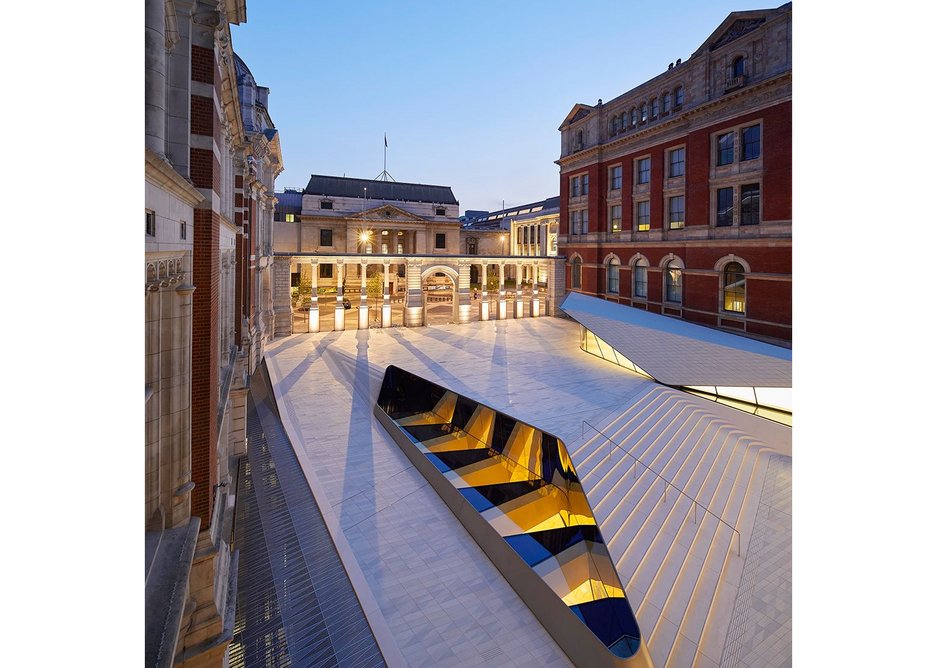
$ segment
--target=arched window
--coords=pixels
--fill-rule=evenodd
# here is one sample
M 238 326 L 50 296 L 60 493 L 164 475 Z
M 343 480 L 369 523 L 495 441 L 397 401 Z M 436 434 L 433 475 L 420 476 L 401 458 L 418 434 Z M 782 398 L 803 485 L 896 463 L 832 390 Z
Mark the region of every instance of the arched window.
M 682 303 L 682 272 L 679 261 L 672 260 L 668 263 L 664 273 L 665 277 L 665 297 L 666 301 L 674 303 Z
M 732 77 L 740 77 L 744 75 L 745 60 L 744 56 L 739 56 L 733 61 L 732 68 Z
M 682 86 L 678 86 L 674 92 L 674 103 L 675 107 L 679 107 L 683 105 L 684 101 L 684 90 Z
M 571 280 L 572 288 L 581 288 L 582 261 L 579 257 L 575 257 L 572 261 L 571 268 Z
M 651 118 L 657 118 L 659 115 L 659 103 L 658 98 L 654 97 L 651 101 L 650 106 L 650 114 Z
M 647 272 L 648 262 L 641 257 L 634 263 L 633 270 L 633 298 L 647 299 Z
M 617 258 L 611 257 L 606 264 L 607 284 L 606 292 L 612 294 L 618 294 L 619 290 L 619 268 L 620 264 Z
M 642 123 L 647 121 L 648 117 L 648 106 L 646 102 L 641 105 L 641 117 L 640 119 Z
M 637 122 L 637 110 L 636 108 L 632 108 L 630 114 L 630 126 L 632 127 L 636 126 Z
M 662 95 L 662 113 L 665 114 L 669 113 L 671 108 L 671 95 L 668 91 Z
M 745 275 L 743 266 L 737 262 L 731 262 L 726 264 L 723 270 L 723 309 L 726 311 L 744 314 L 746 296 Z

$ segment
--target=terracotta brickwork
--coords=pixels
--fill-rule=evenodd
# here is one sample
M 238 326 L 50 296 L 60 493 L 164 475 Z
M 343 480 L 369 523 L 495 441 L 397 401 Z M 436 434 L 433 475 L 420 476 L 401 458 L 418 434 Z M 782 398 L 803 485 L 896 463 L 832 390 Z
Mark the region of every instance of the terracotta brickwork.
M 785 340 L 792 339 L 791 297 L 792 289 L 792 114 L 790 44 L 790 5 L 765 11 L 762 26 L 740 37 L 728 37 L 719 29 L 687 61 L 605 104 L 575 106 L 561 127 L 560 222 L 559 253 L 571 262 L 574 256 L 582 259 L 581 287 L 576 290 L 651 311 L 675 315 L 704 324 Z M 746 270 L 743 312 L 726 310 L 722 267 L 735 260 Z M 665 265 L 672 259 L 681 264 L 682 296 L 672 304 L 665 300 Z M 635 297 L 632 259 L 639 255 L 647 262 L 647 297 Z M 757 149 L 742 156 L 742 133 L 756 126 L 760 135 Z M 588 232 L 572 235 L 571 213 L 588 210 Z M 589 178 L 589 194 L 572 198 L 571 179 L 587 173 Z M 616 258 L 619 283 L 617 292 L 609 292 L 607 259 Z M 719 157 L 719 136 L 734 136 L 731 161 Z M 672 226 L 670 216 L 671 198 L 683 198 L 683 220 Z M 671 151 L 682 149 L 684 173 L 669 174 Z M 744 76 L 732 78 L 723 72 L 742 55 Z M 609 211 L 620 205 L 621 230 L 611 228 Z M 649 179 L 639 179 L 639 160 L 649 159 Z M 641 116 L 644 103 L 656 100 L 658 113 Z M 612 189 L 611 169 L 621 168 L 621 187 Z M 731 207 L 719 206 L 719 191 L 731 193 Z M 649 214 L 642 230 L 636 215 L 645 211 Z M 567 265 L 566 282 L 571 286 L 572 267 Z M 681 105 L 675 105 L 677 89 L 681 89 Z M 632 122 L 632 109 L 638 109 L 637 121 Z M 763 12 L 744 12 L 746 19 Z M 758 202 L 752 222 L 752 201 Z
M 212 49 L 194 45 L 192 45 L 191 50 L 192 54 L 191 65 L 191 76 L 193 81 L 210 84 L 214 84 L 215 76 L 215 70 L 214 53 Z

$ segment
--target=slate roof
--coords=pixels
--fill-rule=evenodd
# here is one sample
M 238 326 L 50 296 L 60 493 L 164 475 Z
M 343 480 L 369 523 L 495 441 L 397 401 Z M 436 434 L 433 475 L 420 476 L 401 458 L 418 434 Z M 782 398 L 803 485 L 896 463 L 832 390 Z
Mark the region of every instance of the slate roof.
M 277 201 L 275 212 L 300 214 L 302 211 L 302 192 L 294 190 L 287 190 L 283 192 L 276 192 L 275 194 Z
M 660 382 L 673 386 L 792 387 L 792 352 L 788 349 L 670 317 L 653 313 L 578 293 L 572 291 L 560 306 L 562 310 Z
M 303 194 L 326 196 L 363 198 L 366 187 L 368 199 L 376 200 L 421 202 L 458 205 L 450 187 L 420 184 L 318 175 L 312 174 Z

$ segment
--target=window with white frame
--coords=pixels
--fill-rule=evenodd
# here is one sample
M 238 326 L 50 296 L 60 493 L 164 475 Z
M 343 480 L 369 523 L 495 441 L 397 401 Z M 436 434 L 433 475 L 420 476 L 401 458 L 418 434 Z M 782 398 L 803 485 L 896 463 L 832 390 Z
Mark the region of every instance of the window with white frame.
M 647 288 L 648 282 L 647 278 L 648 264 L 643 258 L 639 258 L 635 263 L 633 267 L 633 296 L 636 298 L 647 299 Z
M 609 220 L 609 232 L 616 233 L 621 231 L 622 208 L 621 205 L 613 205 L 610 207 Z
M 717 135 L 716 146 L 716 162 L 717 166 L 722 166 L 734 163 L 734 132 Z
M 681 196 L 668 197 L 668 213 L 669 229 L 673 230 L 685 228 L 685 196 Z
M 665 283 L 665 298 L 667 302 L 676 303 L 682 303 L 682 270 L 679 263 L 675 259 L 668 262 L 664 273 Z
M 610 190 L 620 190 L 622 186 L 622 165 L 617 165 L 612 167 L 610 171 Z
M 729 312 L 745 314 L 745 292 L 746 292 L 744 267 L 739 262 L 730 262 L 723 268 L 723 310 Z
M 615 258 L 610 258 L 606 265 L 606 271 L 607 279 L 606 292 L 612 294 L 618 294 L 619 290 L 619 261 Z
M 741 161 L 753 160 L 760 157 L 760 124 L 741 129 L 741 136 Z
M 646 231 L 650 230 L 650 213 L 649 208 L 650 202 L 647 200 L 635 202 L 635 229 L 638 231 Z
M 669 170 L 668 174 L 670 178 L 684 176 L 685 172 L 685 148 L 682 147 L 674 149 L 669 152 Z
M 650 157 L 641 158 L 636 161 L 636 184 L 644 184 L 649 183 L 650 173 Z

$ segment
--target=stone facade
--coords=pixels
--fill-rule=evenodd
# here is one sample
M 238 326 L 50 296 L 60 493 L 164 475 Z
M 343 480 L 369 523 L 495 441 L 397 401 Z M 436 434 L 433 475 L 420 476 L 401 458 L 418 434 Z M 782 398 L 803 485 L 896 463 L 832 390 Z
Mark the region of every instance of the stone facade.
M 573 289 L 652 311 L 762 337 L 785 340 L 792 339 L 791 304 L 792 168 L 791 135 L 792 66 L 791 4 L 772 10 L 732 12 L 686 62 L 677 61 L 667 71 L 606 103 L 575 105 L 561 125 L 559 253 L 567 258 L 567 284 Z
M 237 0 L 221 4 L 196 0 L 146 0 L 146 127 L 145 338 L 146 372 L 145 469 L 147 665 L 223 666 L 232 632 L 237 555 L 229 547 L 234 508 L 232 477 L 238 455 L 244 453 L 245 381 L 273 330 L 273 290 L 264 270 L 270 266 L 273 179 L 282 170 L 278 139 L 271 122 L 256 124 L 257 112 L 241 102 L 247 92 L 258 88 L 231 49 L 230 25 L 246 21 L 246 2 Z

